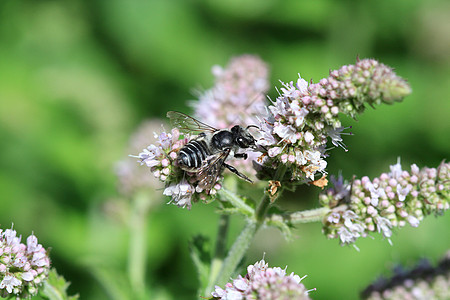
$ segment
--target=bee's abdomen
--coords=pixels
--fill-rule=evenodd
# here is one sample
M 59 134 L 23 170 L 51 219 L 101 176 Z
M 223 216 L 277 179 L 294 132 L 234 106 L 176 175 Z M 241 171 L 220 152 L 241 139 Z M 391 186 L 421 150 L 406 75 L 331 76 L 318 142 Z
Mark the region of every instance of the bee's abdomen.
M 178 163 L 182 169 L 195 169 L 200 167 L 205 159 L 210 155 L 209 150 L 205 141 L 201 140 L 200 141 L 196 140 L 192 140 L 183 147 L 180 151 L 177 159 Z

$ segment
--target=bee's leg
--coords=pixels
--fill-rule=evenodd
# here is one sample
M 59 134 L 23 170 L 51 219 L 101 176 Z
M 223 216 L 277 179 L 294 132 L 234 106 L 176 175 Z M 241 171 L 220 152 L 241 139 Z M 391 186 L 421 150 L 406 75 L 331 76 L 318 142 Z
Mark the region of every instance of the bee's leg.
M 234 156 L 236 158 L 243 158 L 244 160 L 247 159 L 248 156 L 247 153 L 235 153 Z
M 232 172 L 241 178 L 251 183 L 253 183 L 253 181 L 243 174 L 241 173 L 234 167 L 225 163 L 222 165 L 227 168 Z

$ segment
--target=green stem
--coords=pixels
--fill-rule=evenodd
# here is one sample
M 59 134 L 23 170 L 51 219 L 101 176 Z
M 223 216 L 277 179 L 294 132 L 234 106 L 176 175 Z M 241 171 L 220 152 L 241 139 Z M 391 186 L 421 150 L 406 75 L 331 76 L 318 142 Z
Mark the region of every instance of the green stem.
M 229 215 L 221 215 L 219 221 L 219 226 L 214 256 L 211 262 L 211 266 L 210 271 L 208 283 L 205 289 L 205 294 L 208 295 L 212 290 L 213 286 L 220 271 L 223 265 L 223 263 L 226 253 L 226 243 L 229 225 Z
M 229 280 L 230 276 L 234 273 L 236 269 L 250 245 L 257 230 L 257 226 L 256 222 L 249 220 L 243 230 L 237 238 L 230 250 L 227 256 L 222 265 L 222 267 L 214 283 L 222 286 Z M 212 289 L 212 286 L 206 290 L 206 295 L 209 295 Z
M 223 198 L 230 202 L 233 206 L 234 207 L 238 208 L 241 212 L 247 215 L 252 216 L 254 213 L 254 209 L 245 203 L 245 201 L 236 194 L 229 190 L 224 187 L 223 188 L 219 190 L 219 195 Z
M 145 291 L 145 277 L 146 255 L 146 238 L 148 210 L 151 202 L 150 195 L 147 193 L 142 192 L 136 194 L 132 200 L 132 205 L 129 223 L 130 231 L 130 238 L 128 262 L 128 274 L 131 286 L 136 293 L 136 295 L 143 295 Z
M 245 227 L 235 241 L 224 261 L 217 277 L 213 282 L 218 285 L 223 286 L 229 279 L 235 271 L 251 244 L 254 236 L 260 227 L 264 222 L 268 209 L 272 201 L 275 201 L 278 196 L 282 193 L 283 187 L 281 187 L 278 193 L 271 199 L 267 193 L 264 194 L 255 212 L 251 209 L 254 214 L 254 219 L 249 219 Z M 283 164 L 277 171 L 274 180 L 281 181 L 283 178 L 287 169 Z M 239 203 L 246 203 L 238 196 L 233 193 L 233 199 Z M 212 284 L 210 284 L 206 290 L 204 295 L 209 295 L 212 290 Z M 230 197 L 229 193 L 224 192 L 228 199 Z
M 215 258 L 223 259 L 225 256 L 226 252 L 225 250 L 228 231 L 229 226 L 229 222 L 230 216 L 228 215 L 221 215 L 219 221 L 218 238 L 216 243 L 215 254 Z
M 264 222 L 267 212 L 268 209 L 271 203 L 275 202 L 275 201 L 282 193 L 285 187 L 281 186 L 276 194 L 271 198 L 266 192 L 264 195 L 256 211 L 256 219 L 258 223 L 258 228 Z M 284 165 L 280 165 L 276 172 L 275 176 L 274 181 L 282 181 L 286 172 L 288 166 Z
M 327 207 L 324 207 L 305 211 L 301 211 L 292 213 L 280 214 L 273 214 L 268 216 L 267 219 L 268 222 L 281 223 L 279 222 L 285 223 L 289 223 L 293 225 L 303 223 L 309 223 L 322 221 L 323 217 L 331 210 Z
M 260 202 L 257 208 L 255 217 L 258 223 L 258 228 L 264 222 L 265 216 L 267 211 L 270 204 L 270 198 L 267 193 L 265 193 Z

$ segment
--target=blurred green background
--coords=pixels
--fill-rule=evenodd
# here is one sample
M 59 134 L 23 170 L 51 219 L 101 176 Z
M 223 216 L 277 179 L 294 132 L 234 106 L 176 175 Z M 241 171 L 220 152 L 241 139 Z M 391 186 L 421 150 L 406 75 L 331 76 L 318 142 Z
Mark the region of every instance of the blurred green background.
M 213 82 L 211 67 L 216 64 L 224 66 L 232 56 L 248 53 L 258 55 L 271 66 L 271 86 L 280 86 L 278 79 L 286 82 L 297 79 L 297 73 L 316 82 L 341 65 L 354 63 L 357 56 L 375 58 L 392 67 L 411 84 L 414 93 L 401 103 L 369 109 L 358 121 L 344 120 L 344 125 L 353 125 L 354 136 L 344 138 L 350 152 L 335 149 L 328 161 L 328 171 L 332 174 L 341 170 L 346 177 L 367 175 L 373 177 L 385 171 L 401 156 L 405 168 L 411 164 L 434 167 L 449 156 L 450 144 L 450 2 L 445 0 L 313 1 L 238 0 L 220 1 L 139 1 L 119 0 L 15 1 L 1 0 L 0 5 L 0 222 L 2 229 L 12 226 L 25 237 L 34 232 L 45 247 L 51 247 L 52 264 L 71 284 L 69 292 L 80 293 L 82 299 L 109 299 L 90 266 L 125 270 L 129 234 L 126 225 L 105 213 L 105 203 L 119 197 L 113 170 L 116 161 L 127 159 L 128 138 L 143 120 L 156 117 L 163 118 L 168 110 L 188 111 L 187 100 L 194 99 L 192 88 L 210 88 Z M 392 247 L 378 235 L 358 242 L 360 253 L 349 247 L 340 247 L 336 240 L 327 240 L 321 233 L 321 224 L 303 225 L 294 230 L 295 240 L 287 243 L 276 229 L 266 229 L 259 232 L 247 257 L 247 265 L 265 257 L 270 266 L 288 266 L 288 272 L 309 276 L 303 281 L 308 288 L 318 288 L 311 295 L 313 299 L 356 299 L 360 290 L 396 263 L 410 265 L 422 257 L 429 257 L 434 263 L 450 246 L 450 215 L 442 217 L 429 217 L 417 228 L 403 228 L 394 234 Z M 197 284 L 194 268 L 188 254 L 187 241 L 198 232 L 214 238 L 218 218 L 215 203 L 208 205 L 198 204 L 190 211 L 163 204 L 153 207 L 148 221 L 147 284 L 157 296 L 169 299 L 195 299 Z M 282 202 L 281 206 L 292 209 L 317 207 L 317 188 L 305 187 Z M 236 236 L 243 223 L 242 218 L 233 217 L 231 237 Z M 273 97 L 277 94 L 273 87 L 269 93 Z

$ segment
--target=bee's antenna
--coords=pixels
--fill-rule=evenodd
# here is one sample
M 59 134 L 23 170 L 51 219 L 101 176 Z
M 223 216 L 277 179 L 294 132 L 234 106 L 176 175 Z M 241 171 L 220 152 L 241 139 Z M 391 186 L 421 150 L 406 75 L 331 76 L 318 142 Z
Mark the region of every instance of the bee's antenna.
M 251 127 L 256 128 L 259 130 L 260 130 L 260 127 L 256 125 L 248 125 L 246 128 L 246 129 L 253 128 Z

